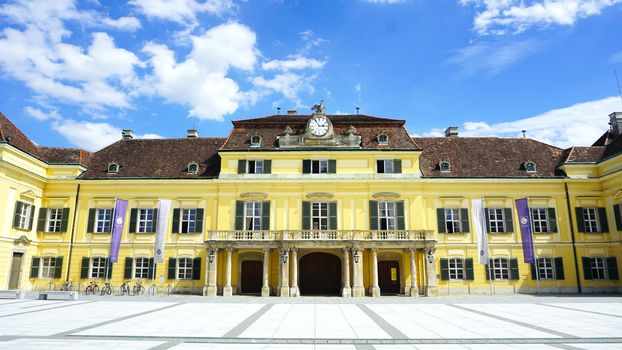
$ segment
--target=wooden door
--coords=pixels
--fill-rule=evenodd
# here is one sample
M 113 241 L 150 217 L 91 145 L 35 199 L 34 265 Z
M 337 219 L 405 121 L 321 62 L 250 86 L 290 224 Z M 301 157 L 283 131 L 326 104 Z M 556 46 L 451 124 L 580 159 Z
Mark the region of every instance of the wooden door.
M 340 295 L 341 287 L 341 261 L 336 255 L 325 253 L 312 253 L 304 255 L 300 260 L 299 265 L 299 286 L 301 295 Z
M 9 289 L 19 289 L 19 283 L 21 274 L 22 264 L 23 253 L 13 253 L 9 281 Z
M 399 265 L 397 261 L 379 261 L 378 266 L 378 280 L 381 294 L 398 294 L 400 291 L 400 276 Z
M 263 283 L 263 264 L 261 261 L 251 260 L 242 261 L 241 291 L 241 293 L 246 294 L 260 294 Z

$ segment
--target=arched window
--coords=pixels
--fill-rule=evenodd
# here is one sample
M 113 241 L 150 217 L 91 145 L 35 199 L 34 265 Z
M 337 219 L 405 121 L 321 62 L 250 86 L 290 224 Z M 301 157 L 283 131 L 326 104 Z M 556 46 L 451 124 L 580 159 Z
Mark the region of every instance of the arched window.
M 536 172 L 537 168 L 535 163 L 531 161 L 529 161 L 524 163 L 524 167 L 527 173 L 528 172 Z
M 253 135 L 250 140 L 251 143 L 251 147 L 260 147 L 261 145 L 261 136 L 257 135 Z
M 388 145 L 389 141 L 388 135 L 384 134 L 380 134 L 379 136 L 378 134 L 378 143 L 381 145 Z
M 119 169 L 119 165 L 116 163 L 110 163 L 108 166 L 107 172 L 110 173 L 117 173 Z
M 446 173 L 451 171 L 451 167 L 449 162 L 447 161 L 442 161 L 440 162 L 439 163 L 439 168 L 441 172 Z
M 197 163 L 192 162 L 188 164 L 187 169 L 188 174 L 197 174 L 199 169 L 199 167 Z

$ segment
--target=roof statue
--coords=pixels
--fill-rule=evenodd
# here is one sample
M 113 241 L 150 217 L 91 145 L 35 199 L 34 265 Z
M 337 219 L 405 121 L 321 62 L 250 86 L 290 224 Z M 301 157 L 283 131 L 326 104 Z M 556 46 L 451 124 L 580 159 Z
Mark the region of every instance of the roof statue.
M 318 104 L 314 105 L 311 109 L 312 110 L 316 113 L 314 114 L 324 114 L 325 112 L 325 107 L 323 104 L 323 100 L 320 100 L 322 101 Z

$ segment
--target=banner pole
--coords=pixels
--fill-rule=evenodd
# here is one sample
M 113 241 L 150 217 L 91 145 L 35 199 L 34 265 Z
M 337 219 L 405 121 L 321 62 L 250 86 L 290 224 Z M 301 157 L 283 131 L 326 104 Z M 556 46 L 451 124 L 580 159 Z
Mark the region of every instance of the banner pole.
M 536 271 L 537 293 L 538 294 L 540 294 L 540 285 L 539 268 L 537 259 L 536 248 L 535 246 L 536 244 L 533 233 L 534 233 L 534 225 L 533 220 L 530 220 L 531 234 L 532 249 L 534 260 L 534 270 Z M 529 197 L 527 197 L 527 203 L 528 213 L 531 217 L 531 210 L 529 204 Z

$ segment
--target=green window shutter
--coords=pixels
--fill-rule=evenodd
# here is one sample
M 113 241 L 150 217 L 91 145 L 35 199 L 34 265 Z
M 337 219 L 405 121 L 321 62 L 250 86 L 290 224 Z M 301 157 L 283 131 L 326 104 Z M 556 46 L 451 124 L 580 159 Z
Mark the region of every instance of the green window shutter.
M 89 211 L 87 227 L 87 232 L 89 233 L 93 233 L 94 231 L 94 225 L 95 221 L 96 209 L 94 208 L 90 208 Z
M 582 257 L 582 266 L 583 270 L 584 280 L 592 280 L 591 260 L 589 257 Z
M 196 216 L 195 233 L 202 233 L 203 231 L 204 213 L 204 209 L 202 208 L 197 208 L 196 211 Z
M 112 276 L 113 267 L 113 263 L 108 259 L 110 258 L 106 258 L 105 261 L 107 265 L 106 274 L 106 279 L 110 279 Z
M 510 279 L 513 280 L 519 280 L 519 272 L 518 259 L 516 258 L 511 258 L 510 261 Z
M 129 229 L 129 233 L 133 233 L 137 232 L 137 223 L 138 209 L 136 208 L 134 208 L 130 210 L 130 218 Z
M 331 159 L 329 160 L 328 161 L 328 173 L 331 174 L 336 174 L 336 160 L 332 159 Z
M 399 201 L 397 202 L 396 203 L 396 215 L 397 229 L 400 230 L 405 230 L 404 206 L 404 201 Z
M 437 217 L 438 229 L 438 233 L 446 233 L 446 228 L 445 213 L 445 209 L 443 208 L 437 208 Z
M 200 280 L 201 278 L 201 257 L 196 257 L 193 260 L 192 280 Z
M 547 208 L 548 216 L 549 229 L 548 230 L 549 233 L 556 233 L 558 232 L 556 214 L 555 208 Z
M 167 279 L 170 280 L 175 280 L 176 278 L 176 269 L 177 259 L 173 257 L 169 257 L 168 262 L 168 270 Z
M 30 213 L 28 226 L 27 229 L 27 230 L 31 230 L 33 228 L 33 224 L 35 211 L 36 208 L 33 206 L 32 205 L 32 209 Z
M 384 173 L 384 160 L 378 160 L 376 161 L 377 163 L 376 165 L 377 169 L 377 173 Z
M 83 279 L 88 279 L 89 277 L 90 258 L 88 257 L 82 257 L 81 267 L 80 278 Z
M 20 227 L 19 226 L 20 217 L 19 212 L 20 214 L 23 205 L 25 205 L 21 202 L 17 201 L 16 202 L 14 213 L 13 227 L 16 228 Z
M 600 232 L 603 233 L 607 233 L 610 231 L 609 230 L 606 209 L 607 208 L 602 207 L 598 208 L 598 215 L 600 223 Z
M 488 234 L 491 230 L 490 229 L 490 221 L 489 210 L 488 208 L 484 208 L 485 221 L 486 225 L 486 231 Z
M 303 201 L 302 204 L 302 230 L 310 230 L 311 228 L 311 202 L 307 201 Z
M 622 231 L 622 215 L 620 211 L 620 205 L 614 205 L 613 207 L 616 224 L 616 228 L 618 231 Z
M 585 228 L 583 214 L 583 208 L 581 207 L 576 207 L 575 210 L 577 224 L 578 232 L 585 232 Z
M 535 264 L 529 264 L 530 266 L 531 278 L 534 282 L 535 281 L 539 278 L 537 278 L 537 274 L 536 267 L 537 263 L 533 263 Z M 537 262 L 537 259 L 536 260 Z
M 461 231 L 462 233 L 466 233 L 470 232 L 469 218 L 468 213 L 468 208 L 462 208 L 460 209 L 461 227 Z
M 150 279 L 154 278 L 155 275 L 156 265 L 154 261 L 154 258 L 149 258 L 148 265 L 148 279 Z
M 337 230 L 337 202 L 330 202 L 328 203 L 329 223 L 329 229 L 332 230 Z
M 402 173 L 402 160 L 400 159 L 394 159 L 393 162 L 393 173 L 399 174 Z
M 59 256 L 55 258 L 55 263 L 54 278 L 57 279 L 61 278 L 63 262 L 63 257 L 61 256 Z
M 244 230 L 244 202 L 242 201 L 236 201 L 235 225 L 235 230 Z
M 465 273 L 466 280 L 473 281 L 474 279 L 474 274 L 473 259 L 471 258 L 466 258 L 465 261 L 465 269 L 466 275 Z
M 38 218 L 37 231 L 41 232 L 45 232 L 46 230 L 46 220 L 47 208 L 40 208 Z
M 510 233 L 514 232 L 513 217 L 512 208 L 504 208 L 504 214 L 505 228 L 505 232 Z
M 302 165 L 302 170 L 303 174 L 310 174 L 311 172 L 311 160 L 307 159 L 304 159 Z
M 31 262 L 30 278 L 37 278 L 39 277 L 40 257 L 33 256 Z
M 173 210 L 172 227 L 172 233 L 179 233 L 180 219 L 180 212 L 181 214 L 180 208 L 176 208 Z
M 448 259 L 441 258 L 440 261 L 441 276 L 441 280 L 445 280 L 443 281 L 449 280 L 449 268 Z
M 619 275 L 618 270 L 617 261 L 616 257 L 607 257 L 607 269 L 609 280 L 619 280 Z
M 373 200 L 369 200 L 369 210 L 370 230 L 378 230 L 378 201 Z
M 131 257 L 127 257 L 125 258 L 124 273 L 124 279 L 128 280 L 132 278 L 133 262 L 133 258 Z
M 563 263 L 563 258 L 561 257 L 556 257 L 554 258 L 555 272 L 555 276 L 556 280 L 564 280 L 565 278 L 564 268 Z
M 237 173 L 240 174 L 245 174 L 246 172 L 246 167 L 247 161 L 245 160 L 240 159 L 239 161 L 238 159 L 238 166 Z
M 157 228 L 158 220 L 158 210 L 159 209 L 155 208 L 153 210 L 152 228 L 153 232 L 155 232 Z
M 269 230 L 270 228 L 270 201 L 266 201 L 262 202 L 262 216 L 261 229 L 264 230 Z
M 272 168 L 271 164 L 271 160 L 264 160 L 264 164 L 263 171 L 264 174 L 271 174 L 271 168 Z
M 70 209 L 68 208 L 63 208 L 62 214 L 61 225 L 61 232 L 67 232 L 68 227 L 69 213 Z
M 485 265 L 485 270 L 486 280 L 491 280 L 491 277 L 494 281 L 494 276 L 495 275 L 491 276 L 491 271 L 493 264 L 493 259 L 489 259 L 488 263 L 489 264 Z

